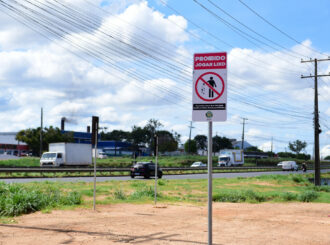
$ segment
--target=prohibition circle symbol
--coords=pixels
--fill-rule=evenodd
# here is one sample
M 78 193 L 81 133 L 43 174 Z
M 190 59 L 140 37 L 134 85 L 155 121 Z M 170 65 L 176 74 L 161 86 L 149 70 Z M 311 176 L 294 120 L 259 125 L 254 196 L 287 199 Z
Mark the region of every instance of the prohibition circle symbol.
M 195 87 L 195 91 L 197 95 L 201 100 L 206 101 L 214 101 L 220 98 L 224 92 L 225 85 L 224 82 L 223 78 L 218 74 L 214 72 L 206 72 L 199 76 L 197 80 L 196 79 Z M 204 97 L 199 93 L 198 88 L 198 84 L 201 82 L 207 85 L 217 96 L 214 98 L 209 99 L 205 98 L 205 94 Z M 221 80 L 222 88 L 220 92 L 219 92 L 214 88 L 205 80 L 208 80 L 203 77 L 207 75 L 213 75 Z M 219 83 L 218 86 L 220 85 Z

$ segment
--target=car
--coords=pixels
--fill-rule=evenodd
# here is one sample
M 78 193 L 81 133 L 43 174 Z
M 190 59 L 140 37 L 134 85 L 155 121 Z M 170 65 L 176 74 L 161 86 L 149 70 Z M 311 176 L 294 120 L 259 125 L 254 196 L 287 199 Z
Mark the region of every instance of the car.
M 155 163 L 151 162 L 137 162 L 136 165 L 135 163 L 131 169 L 130 174 L 131 178 L 135 178 L 135 176 L 142 176 L 147 179 L 151 177 L 155 176 Z M 163 173 L 162 169 L 158 166 L 157 167 L 157 176 L 158 178 L 162 178 Z
M 287 170 L 291 170 L 294 171 L 294 170 L 298 171 L 299 168 L 296 162 L 294 161 L 283 161 L 281 167 L 282 165 L 282 169 L 283 171 Z
M 279 167 L 282 167 L 283 163 L 284 162 L 280 162 L 276 165 Z
M 99 152 L 98 155 L 99 160 L 100 159 L 104 159 L 108 158 L 107 154 L 104 152 Z
M 205 164 L 201 162 L 195 162 L 190 166 L 193 167 L 206 167 L 206 164 Z

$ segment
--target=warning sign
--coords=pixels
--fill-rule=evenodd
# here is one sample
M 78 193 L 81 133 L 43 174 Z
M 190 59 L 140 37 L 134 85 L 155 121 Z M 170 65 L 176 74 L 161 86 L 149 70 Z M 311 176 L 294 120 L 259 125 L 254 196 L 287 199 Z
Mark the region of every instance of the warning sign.
M 193 91 L 193 121 L 225 121 L 227 117 L 226 109 L 227 95 L 226 91 L 227 71 L 227 57 L 226 53 L 204 53 L 202 54 L 194 54 L 194 59 Z
M 195 84 L 195 88 L 197 96 L 201 99 L 205 101 L 214 101 L 220 98 L 224 91 L 224 81 L 221 76 L 216 73 L 212 72 L 207 72 L 200 75 Z

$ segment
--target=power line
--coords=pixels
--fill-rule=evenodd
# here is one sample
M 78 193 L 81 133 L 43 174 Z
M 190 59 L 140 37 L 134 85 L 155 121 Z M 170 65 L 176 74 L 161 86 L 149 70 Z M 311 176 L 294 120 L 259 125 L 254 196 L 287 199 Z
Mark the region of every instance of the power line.
M 325 56 L 329 56 L 326 54 L 322 53 L 317 50 L 305 45 L 287 33 L 283 31 L 279 28 L 266 19 L 249 6 L 244 2 L 242 0 L 238 0 L 239 2 L 247 8 L 253 13 L 261 19 L 266 23 L 271 26 L 282 34 L 296 43 L 305 47 L 313 51 Z

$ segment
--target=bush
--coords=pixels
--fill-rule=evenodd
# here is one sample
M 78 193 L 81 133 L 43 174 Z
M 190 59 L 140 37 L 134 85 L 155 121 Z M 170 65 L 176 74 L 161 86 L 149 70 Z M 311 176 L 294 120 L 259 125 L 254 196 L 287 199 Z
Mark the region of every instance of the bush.
M 10 184 L 0 183 L 0 216 L 16 216 L 21 214 L 25 214 L 33 212 L 38 211 L 47 207 L 54 207 L 62 205 L 76 205 L 81 203 L 81 195 L 76 192 L 62 193 L 58 190 L 49 186 L 42 190 L 39 186 L 30 186 L 30 187 L 20 184 Z
M 166 184 L 165 180 L 158 180 L 157 182 L 159 186 L 164 186 Z
M 235 191 L 237 190 L 229 192 L 224 192 L 213 195 L 212 200 L 218 202 L 231 202 L 235 203 L 248 201 L 251 202 L 262 202 L 266 200 L 266 197 L 263 195 L 252 190 L 240 191 Z
M 232 203 L 244 202 L 246 201 L 246 197 L 240 193 L 236 191 L 228 193 L 220 193 L 213 195 L 212 200 L 216 202 L 234 202 Z
M 315 191 L 306 191 L 302 193 L 301 193 L 298 198 L 300 201 L 305 202 L 310 202 L 318 198 L 319 197 L 319 193 L 318 193 Z
M 298 195 L 294 193 L 290 192 L 286 192 L 281 195 L 281 196 L 283 200 L 287 201 L 291 201 L 296 200 L 298 199 Z
M 308 181 L 304 176 L 300 175 L 292 175 L 291 178 L 294 182 L 299 183 L 308 182 Z
M 313 188 L 315 191 L 326 192 L 330 192 L 330 186 L 313 186 Z

